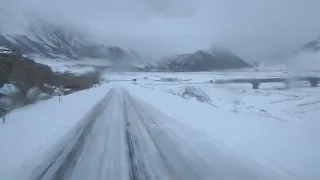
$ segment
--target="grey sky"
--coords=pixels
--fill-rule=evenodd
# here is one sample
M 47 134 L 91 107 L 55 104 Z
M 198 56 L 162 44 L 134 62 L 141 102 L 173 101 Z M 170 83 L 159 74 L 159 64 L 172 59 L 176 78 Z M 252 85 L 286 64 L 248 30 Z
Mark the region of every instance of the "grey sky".
M 55 20 L 72 23 L 99 36 L 101 41 L 112 44 L 117 44 L 151 54 L 162 55 L 170 53 L 187 52 L 209 47 L 213 43 L 221 44 L 235 52 L 248 61 L 263 60 L 294 50 L 308 41 L 320 36 L 320 25 L 317 21 L 320 16 L 320 0 L 314 0 L 0 0 L 0 5 L 5 5 L 9 9 L 29 9 L 48 16 Z

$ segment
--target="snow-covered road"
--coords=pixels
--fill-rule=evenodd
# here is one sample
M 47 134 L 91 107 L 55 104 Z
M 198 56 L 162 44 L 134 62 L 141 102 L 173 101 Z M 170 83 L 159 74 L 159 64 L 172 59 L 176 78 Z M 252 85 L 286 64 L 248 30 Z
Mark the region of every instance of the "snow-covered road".
M 119 87 L 117 88 L 112 88 L 108 94 L 94 107 L 91 110 L 81 122 L 73 136 L 67 138 L 66 142 L 62 142 L 60 146 L 47 155 L 46 161 L 35 168 L 32 173 L 28 173 L 28 178 L 25 173 L 15 176 L 17 180 L 21 178 L 31 180 L 100 180 L 104 179 L 115 180 L 210 180 L 214 179 L 217 180 L 277 180 L 288 179 L 283 176 L 249 159 L 237 152 L 215 141 L 211 138 L 200 132 L 182 123 L 168 117 L 155 109 L 150 108 L 147 104 L 133 96 L 124 88 Z

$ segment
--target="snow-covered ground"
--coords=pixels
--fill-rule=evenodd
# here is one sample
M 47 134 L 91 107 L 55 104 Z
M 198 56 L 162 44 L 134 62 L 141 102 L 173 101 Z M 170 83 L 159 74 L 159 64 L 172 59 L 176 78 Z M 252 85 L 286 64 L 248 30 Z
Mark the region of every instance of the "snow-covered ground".
M 320 123 L 319 119 L 320 111 L 320 88 L 311 88 L 309 82 L 304 82 L 294 83 L 290 90 L 284 90 L 284 83 L 270 83 L 262 84 L 259 90 L 253 90 L 251 84 L 238 84 L 220 85 L 208 84 L 209 80 L 234 78 L 253 77 L 289 77 L 282 71 L 268 71 L 258 72 L 221 72 L 199 73 L 134 73 L 122 74 L 109 77 L 111 79 L 120 79 L 120 75 L 123 79 L 138 78 L 137 88 L 130 87 L 129 89 L 137 94 L 151 105 L 161 110 L 170 116 L 182 121 L 190 126 L 206 133 L 218 140 L 242 152 L 251 158 L 276 169 L 287 170 L 300 176 L 306 179 L 319 179 L 320 175 L 318 171 L 320 167 L 320 143 L 317 139 L 320 135 Z M 193 94 L 197 95 L 205 92 L 205 96 L 210 98 L 210 101 L 200 102 L 196 97 L 186 96 L 186 89 L 191 86 L 198 91 Z M 162 77 L 180 78 L 181 82 L 161 82 Z M 307 72 L 304 74 L 320 77 L 320 72 Z M 141 87 L 147 89 L 142 92 Z
M 145 113 L 157 114 L 160 110 L 162 119 L 173 120 L 171 126 L 175 131 L 179 131 L 174 123 L 181 123 L 201 134 L 195 138 L 183 135 L 182 130 L 179 136 L 187 141 L 195 141 L 199 138 L 206 136 L 229 153 L 233 152 L 229 157 L 240 157 L 246 159 L 257 163 L 289 178 L 312 180 L 320 179 L 320 141 L 316 138 L 320 137 L 320 123 L 319 119 L 320 113 L 320 88 L 313 88 L 307 83 L 298 83 L 288 90 L 284 90 L 282 83 L 268 84 L 263 84 L 259 90 L 252 90 L 250 84 L 216 85 L 207 83 L 211 80 L 238 77 L 270 77 L 287 76 L 282 71 L 264 72 L 225 72 L 181 73 L 107 73 L 104 78 L 108 80 L 129 80 L 109 83 L 100 87 L 62 97 L 61 102 L 56 98 L 15 110 L 7 116 L 7 124 L 0 125 L 0 177 L 6 180 L 26 162 L 41 160 L 42 155 L 47 154 L 77 124 L 90 108 L 105 96 L 112 87 L 119 86 L 123 87 L 141 104 L 145 104 Z M 179 78 L 179 82 L 162 82 L 163 78 Z M 130 82 L 136 77 L 137 82 Z M 196 152 L 202 148 L 195 148 Z
M 159 83 L 164 83 L 160 81 L 163 78 L 177 78 L 183 81 L 187 81 L 191 83 L 199 83 L 208 82 L 211 80 L 221 79 L 240 78 L 262 78 L 285 77 L 292 77 L 303 76 L 301 77 L 310 76 L 320 76 L 320 71 L 312 71 L 283 69 L 262 69 L 256 73 L 251 67 L 247 69 L 237 70 L 226 70 L 207 72 L 169 72 L 171 73 L 163 72 L 126 72 L 116 73 L 118 72 L 113 73 L 107 72 L 105 76 L 106 79 L 115 80 L 125 80 L 123 79 L 131 80 L 134 78 L 142 80 L 145 84 L 149 80 L 151 84 L 155 84 L 155 81 L 159 81 Z
M 198 96 L 195 94 L 203 94 L 202 96 L 208 97 L 207 103 L 219 108 L 231 111 L 235 111 L 243 113 L 249 113 L 289 122 L 316 122 L 315 115 L 320 112 L 320 91 L 316 88 L 309 87 L 309 83 L 298 83 L 293 86 L 291 90 L 284 90 L 284 84 L 278 83 L 271 83 L 260 86 L 260 90 L 253 90 L 250 84 L 235 84 L 225 85 L 203 84 L 191 84 L 142 84 L 142 86 L 146 88 L 160 90 L 167 93 L 179 96 L 185 99 L 189 99 Z M 188 95 L 188 88 L 191 88 L 195 89 L 193 95 Z
M 47 65 L 52 68 L 53 71 L 56 72 L 63 73 L 84 74 L 88 73 L 93 72 L 95 71 L 95 67 L 108 68 L 106 67 L 110 66 L 110 62 L 106 60 L 100 59 L 87 59 L 75 60 L 64 58 L 47 58 L 40 56 L 33 56 L 35 55 L 29 57 L 39 63 Z
M 151 90 L 141 91 L 141 87 L 130 87 L 131 91 L 135 91 L 136 95 L 167 114 L 172 117 L 194 128 L 207 134 L 216 140 L 225 144 L 243 153 L 247 156 L 276 170 L 284 171 L 289 171 L 307 179 L 319 179 L 318 169 L 320 166 L 320 142 L 315 138 L 320 136 L 320 124 L 317 119 L 319 112 L 312 111 L 316 106 L 316 104 L 308 109 L 311 113 L 307 122 L 296 121 L 289 116 L 285 119 L 282 117 L 277 117 L 277 114 L 267 114 L 244 111 L 238 110 L 238 112 L 233 112 L 232 101 L 229 103 L 230 108 L 211 106 L 205 103 L 192 99 L 187 100 L 177 96 L 167 96 L 165 92 L 159 92 L 156 90 Z M 285 101 L 283 105 L 275 103 L 273 109 L 277 110 L 289 108 Z M 227 98 L 232 100 L 233 98 L 238 99 L 238 95 L 234 94 L 229 94 L 229 96 L 220 96 L 219 99 Z M 221 102 L 216 106 L 228 106 L 228 102 L 219 101 Z M 252 107 L 257 102 L 252 95 Z M 269 96 L 265 96 L 260 99 L 267 99 Z M 281 96 L 284 100 L 287 97 Z M 248 97 L 251 95 L 243 95 Z M 263 104 L 263 100 L 259 103 Z
M 7 124 L 0 124 L 0 175 L 1 179 L 5 180 L 9 179 L 20 166 L 23 166 L 24 161 L 33 160 L 34 158 L 41 161 L 41 156 L 55 146 L 59 140 L 71 131 L 71 130 L 92 107 L 109 91 L 110 87 L 108 86 L 103 86 L 98 88 L 94 88 L 86 91 L 79 92 L 66 96 L 61 97 L 60 103 L 58 97 L 21 108 L 15 110 L 6 116 Z

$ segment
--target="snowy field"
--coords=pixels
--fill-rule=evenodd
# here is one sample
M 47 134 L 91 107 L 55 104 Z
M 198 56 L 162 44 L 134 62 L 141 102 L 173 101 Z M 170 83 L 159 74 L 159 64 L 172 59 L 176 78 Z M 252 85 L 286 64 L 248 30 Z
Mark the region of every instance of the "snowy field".
M 320 88 L 311 88 L 309 82 L 305 82 L 293 83 L 291 89 L 286 90 L 283 83 L 266 83 L 261 85 L 259 90 L 253 90 L 251 84 L 238 84 L 218 85 L 207 83 L 211 80 L 237 78 L 282 77 L 290 77 L 290 73 L 281 70 L 275 71 L 266 70 L 258 72 L 243 71 L 237 72 L 229 72 L 223 71 L 219 72 L 189 73 L 128 73 L 114 74 L 108 77 L 111 79 L 124 79 L 129 80 L 133 78 L 137 78 L 137 86 L 135 94 L 139 94 L 141 98 L 170 116 L 182 121 L 187 124 L 238 150 L 257 161 L 276 169 L 286 170 L 295 174 L 300 175 L 300 179 L 319 179 L 320 175 L 318 171 L 320 167 L 320 143 L 317 139 L 320 135 L 320 123 L 319 119 L 320 111 Z M 302 74 L 296 73 L 302 76 L 306 76 L 310 75 L 320 77 L 320 72 L 306 72 Z M 178 78 L 178 82 L 163 82 L 161 78 Z M 149 91 L 142 91 L 141 88 L 149 89 Z M 193 93 L 189 94 L 190 88 Z
M 270 179 L 272 172 L 288 179 L 315 180 L 320 179 L 320 142 L 318 138 L 320 134 L 320 88 L 312 88 L 309 83 L 295 83 L 290 90 L 283 89 L 284 85 L 280 83 L 262 84 L 259 90 L 253 90 L 250 84 L 216 85 L 208 82 L 211 80 L 246 77 L 287 77 L 288 73 L 284 71 L 264 71 L 258 72 L 242 71 L 232 72 L 223 71 L 219 72 L 187 73 L 107 73 L 103 76 L 107 83 L 99 87 L 62 97 L 61 102 L 55 98 L 19 109 L 12 112 L 7 116 L 7 124 L 0 124 L 0 178 L 6 180 L 20 172 L 29 173 L 32 168 L 44 162 L 46 155 L 55 150 L 64 141 L 73 134 L 75 129 L 92 107 L 105 97 L 112 87 L 120 87 L 128 92 L 137 104 L 142 104 L 144 109 L 138 112 L 166 120 L 157 120 L 166 124 L 174 133 L 180 143 L 184 142 L 200 157 L 206 160 L 209 165 L 219 171 L 220 175 L 226 179 L 236 179 L 238 178 L 225 175 L 235 173 L 227 170 L 231 162 L 261 174 L 265 174 L 265 179 Z M 115 102 L 123 96 L 116 96 L 114 101 L 121 110 L 121 104 Z M 195 136 L 190 136 L 188 129 L 197 132 Z M 172 78 L 177 82 L 167 82 L 165 78 Z M 320 73 L 313 72 L 310 74 L 320 76 Z M 209 150 L 204 150 L 201 146 L 205 146 Z M 204 142 L 200 147 L 195 147 Z M 214 163 L 217 158 L 219 163 Z M 136 83 L 131 81 L 137 79 Z
M 30 56 L 30 58 L 34 60 L 38 63 L 44 64 L 49 66 L 50 67 L 51 67 L 54 72 L 64 73 L 83 74 L 84 74 L 96 71 L 96 67 L 106 68 L 112 64 L 107 61 L 108 60 L 96 59 L 87 59 L 75 60 L 64 58 L 55 58 L 57 59 L 39 57 L 35 56 Z

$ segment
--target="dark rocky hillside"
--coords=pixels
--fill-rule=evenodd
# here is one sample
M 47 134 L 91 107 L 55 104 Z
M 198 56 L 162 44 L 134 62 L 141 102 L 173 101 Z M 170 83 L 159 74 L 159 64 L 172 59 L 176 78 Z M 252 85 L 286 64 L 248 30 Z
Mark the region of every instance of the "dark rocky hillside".
M 58 91 L 62 95 L 89 88 L 95 84 L 99 83 L 99 72 L 85 74 L 81 75 L 76 75 L 69 73 L 54 73 L 50 67 L 46 65 L 40 64 L 30 59 L 28 59 L 19 54 L 8 49 L 2 47 L 0 52 L 0 109 L 6 105 L 2 104 L 3 103 L 8 101 L 1 101 L 4 98 L 8 98 L 12 101 L 11 104 L 15 104 L 11 107 L 5 107 L 8 109 L 12 109 L 27 103 L 30 103 L 27 98 L 28 94 L 35 94 L 30 92 L 30 90 L 35 89 L 43 97 L 49 97 L 55 95 L 54 93 Z

